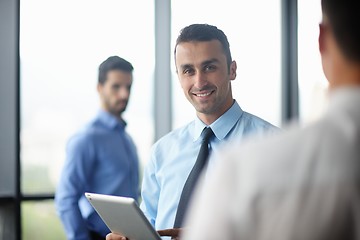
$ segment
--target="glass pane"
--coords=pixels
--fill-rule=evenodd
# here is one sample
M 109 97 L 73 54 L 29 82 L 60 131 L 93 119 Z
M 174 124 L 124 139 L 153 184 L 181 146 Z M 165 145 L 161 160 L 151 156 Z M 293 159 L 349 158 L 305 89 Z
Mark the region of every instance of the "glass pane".
M 321 59 L 318 47 L 319 24 L 321 20 L 321 5 L 319 0 L 314 3 L 314 0 L 304 0 L 298 2 L 298 10 L 299 22 L 298 26 L 299 62 L 298 60 L 299 68 L 299 85 L 300 107 L 300 123 L 305 124 L 318 118 L 324 110 L 326 105 L 326 91 L 328 84 L 322 70 Z
M 218 4 L 218 2 L 205 0 L 191 1 L 193 0 L 185 0 L 181 1 L 172 1 L 172 46 L 174 46 L 176 38 L 181 28 L 193 23 L 206 23 L 214 25 L 222 29 L 227 36 L 229 41 L 233 59 L 238 63 L 237 77 L 232 84 L 234 98 L 237 100 L 242 109 L 263 118 L 279 127 L 281 121 L 280 106 L 280 75 L 281 71 L 280 64 L 281 51 L 280 46 L 280 32 L 281 28 L 280 21 L 280 0 L 274 0 L 249 1 L 241 0 L 225 0 Z M 173 65 L 173 89 L 174 99 L 173 126 L 178 127 L 193 119 L 195 112 L 184 96 L 175 72 L 174 62 Z
M 97 78 L 97 71 L 99 64 L 111 55 L 118 55 L 130 61 L 134 67 L 134 80 L 130 102 L 123 118 L 128 122 L 127 130 L 134 139 L 141 161 L 147 160 L 153 139 L 152 89 L 153 85 L 154 57 L 154 7 L 152 1 L 143 0 L 139 8 L 139 1 L 121 1 L 113 0 L 95 1 L 79 0 L 75 1 L 65 0 L 57 1 L 35 0 L 23 0 L 21 4 L 21 37 L 20 41 L 21 71 L 21 149 L 22 171 L 22 188 L 25 193 L 53 192 L 65 157 L 65 144 L 69 137 L 92 118 L 96 113 L 99 107 L 98 95 L 96 90 Z
M 51 199 L 47 201 L 27 202 L 23 202 L 21 206 L 22 208 L 22 235 L 24 240 L 52 239 L 58 239 L 56 240 L 66 239 L 61 223 L 55 212 L 54 203 Z

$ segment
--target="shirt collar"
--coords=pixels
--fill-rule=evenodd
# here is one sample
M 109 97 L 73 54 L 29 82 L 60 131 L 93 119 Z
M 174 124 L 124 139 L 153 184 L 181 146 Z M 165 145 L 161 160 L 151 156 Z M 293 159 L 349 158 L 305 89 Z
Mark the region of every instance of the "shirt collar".
M 227 135 L 236 123 L 240 118 L 243 112 L 241 108 L 235 99 L 234 102 L 232 106 L 221 116 L 214 122 L 209 126 L 213 131 L 215 135 L 219 140 L 223 140 Z M 203 130 L 203 129 L 208 126 L 204 123 L 197 117 L 195 120 L 193 136 L 193 140 L 194 142 L 198 140 Z
M 110 113 L 102 109 L 101 108 L 98 112 L 97 118 L 99 119 L 101 123 L 102 123 L 106 126 L 111 129 L 113 129 L 117 127 L 119 127 L 122 129 L 124 129 L 126 126 L 126 122 L 122 120 L 120 120 Z

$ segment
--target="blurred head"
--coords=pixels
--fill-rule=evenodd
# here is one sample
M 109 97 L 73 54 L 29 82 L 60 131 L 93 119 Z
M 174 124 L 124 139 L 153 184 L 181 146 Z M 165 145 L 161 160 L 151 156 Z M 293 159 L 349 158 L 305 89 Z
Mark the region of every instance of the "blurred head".
M 323 68 L 325 74 L 329 82 L 331 88 L 335 88 L 339 86 L 350 85 L 356 85 L 360 84 L 360 2 L 356 0 L 321 0 L 322 5 L 323 19 L 320 25 L 319 48 L 321 53 Z
M 177 39 L 174 53 L 175 57 L 176 69 L 180 83 L 185 95 L 189 101 L 195 108 L 200 119 L 207 124 L 211 124 L 214 121 L 230 108 L 233 102 L 231 87 L 231 80 L 236 79 L 236 62 L 232 61 L 228 41 L 226 35 L 217 27 L 205 24 L 193 24 L 182 29 Z
M 97 87 L 103 109 L 118 117 L 125 111 L 129 98 L 133 79 L 132 75 L 133 69 L 133 65 L 124 59 L 117 56 L 111 56 L 104 61 L 100 64 L 99 69 L 98 86 Z

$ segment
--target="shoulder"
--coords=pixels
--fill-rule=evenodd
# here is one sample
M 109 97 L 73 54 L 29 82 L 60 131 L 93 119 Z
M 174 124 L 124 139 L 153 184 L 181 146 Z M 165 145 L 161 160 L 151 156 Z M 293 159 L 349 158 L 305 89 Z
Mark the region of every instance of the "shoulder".
M 258 137 L 262 138 L 267 135 L 270 135 L 275 134 L 281 131 L 280 128 L 261 118 L 250 113 L 243 111 L 243 112 L 237 123 L 235 128 L 234 129 L 235 132 L 241 133 L 245 138 L 250 137 L 254 138 Z M 240 139 L 243 140 L 243 138 Z
M 76 132 L 68 139 L 67 146 L 69 148 L 80 148 L 88 146 L 90 144 L 94 144 L 95 140 L 96 139 L 101 135 L 103 135 L 101 128 L 98 127 L 96 121 L 93 121 L 86 124 Z
M 257 116 L 245 111 L 244 110 L 240 120 L 241 121 L 242 121 L 249 126 L 251 126 L 255 127 L 259 129 L 277 129 L 279 128 L 275 126 L 269 122 Z
M 245 141 L 240 145 L 234 146 L 236 144 L 225 146 L 220 153 L 216 156 L 218 166 L 213 170 L 221 171 L 223 175 L 234 176 L 232 180 L 237 184 L 236 188 L 247 189 L 251 188 L 255 191 L 264 191 L 262 192 L 285 190 L 300 189 L 299 186 L 308 186 L 309 183 L 314 184 L 328 184 L 332 181 L 352 181 L 354 169 L 358 169 L 358 149 L 357 145 L 359 140 L 354 140 L 351 135 L 346 132 L 342 123 L 329 118 L 325 118 L 304 127 L 294 125 L 287 127 L 280 133 L 260 139 L 252 139 Z

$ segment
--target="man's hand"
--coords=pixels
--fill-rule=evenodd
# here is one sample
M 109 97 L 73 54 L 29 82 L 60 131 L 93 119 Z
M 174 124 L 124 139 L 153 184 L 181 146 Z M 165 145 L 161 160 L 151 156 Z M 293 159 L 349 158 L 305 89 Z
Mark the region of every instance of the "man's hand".
M 108 235 L 107 233 L 106 240 L 129 240 L 129 239 L 125 237 L 115 233 L 109 233 Z
M 176 240 L 180 240 L 179 236 L 182 230 L 182 228 L 175 228 L 171 229 L 167 229 L 161 230 L 156 231 L 158 232 L 160 236 L 170 236 L 172 240 L 173 239 Z

